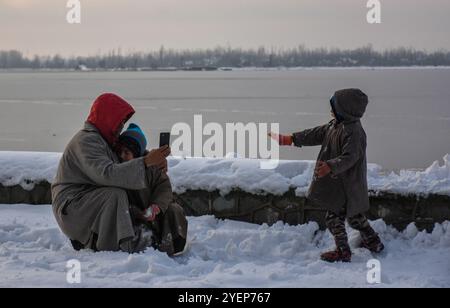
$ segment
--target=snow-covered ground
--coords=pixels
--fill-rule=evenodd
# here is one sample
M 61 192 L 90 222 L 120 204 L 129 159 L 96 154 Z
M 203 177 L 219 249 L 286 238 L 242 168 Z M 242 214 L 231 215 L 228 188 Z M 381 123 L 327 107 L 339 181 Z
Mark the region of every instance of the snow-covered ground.
M 0 287 L 247 287 L 450 287 L 450 221 L 437 226 L 432 233 L 419 232 L 412 224 L 402 234 L 387 226 L 381 220 L 371 223 L 381 236 L 387 247 L 386 252 L 376 257 L 381 263 L 381 284 L 373 285 L 367 283 L 367 262 L 374 257 L 367 250 L 355 248 L 353 262 L 349 264 L 328 264 L 319 260 L 320 253 L 334 245 L 329 232 L 318 231 L 317 223 L 298 226 L 290 226 L 278 223 L 270 227 L 231 221 L 222 221 L 209 216 L 189 219 L 190 227 L 189 236 L 192 240 L 191 249 L 185 256 L 172 259 L 161 253 L 150 249 L 142 254 L 132 255 L 108 252 L 94 253 L 90 251 L 75 252 L 54 221 L 50 205 L 0 205 Z M 66 280 L 67 260 L 76 259 L 81 262 L 81 285 L 69 285 Z M 356 232 L 350 231 L 351 246 L 357 247 L 359 238 Z
M 278 167 L 273 170 L 260 169 L 260 160 L 238 159 L 232 158 L 222 159 L 200 158 L 178 158 L 170 157 L 169 162 L 169 173 L 175 193 L 181 193 L 189 189 L 195 189 L 211 191 L 218 190 L 223 194 L 237 188 L 250 193 L 270 193 L 280 195 L 292 188 L 296 190 L 297 195 L 302 196 L 307 192 L 312 176 L 315 162 L 311 161 L 280 161 Z M 376 192 L 389 192 L 403 194 L 428 194 L 432 193 L 446 195 L 450 195 L 450 155 L 447 154 L 443 159 L 443 164 L 436 160 L 429 168 L 422 170 L 402 170 L 397 173 L 384 171 L 381 166 L 374 164 L 368 164 L 368 179 L 369 189 Z M 43 180 L 51 182 L 55 176 L 61 153 L 25 152 L 0 152 L 0 183 L 6 186 L 21 185 L 26 189 L 33 189 L 34 183 Z
M 387 247 L 386 253 L 373 257 L 367 250 L 355 248 L 352 264 L 328 264 L 319 260 L 320 253 L 333 247 L 333 240 L 328 232 L 319 231 L 316 223 L 298 226 L 290 226 L 278 223 L 270 227 L 231 221 L 221 221 L 209 216 L 189 219 L 190 224 L 189 235 L 192 241 L 190 252 L 184 256 L 173 259 L 151 249 L 142 254 L 130 255 L 123 253 L 94 253 L 90 251 L 75 252 L 56 224 L 49 205 L 34 206 L 28 205 L 0 205 L 0 287 L 73 287 L 66 282 L 67 260 L 76 259 L 81 262 L 82 280 L 81 287 L 367 287 L 450 287 L 450 221 L 436 226 L 433 233 L 418 232 L 414 225 L 410 225 L 402 234 L 380 221 L 373 222 L 373 226 L 380 234 Z M 265 193 L 282 194 L 291 188 L 295 188 L 298 195 L 304 195 L 312 177 L 314 161 L 282 161 L 276 170 L 264 170 L 259 168 L 259 161 L 240 159 L 192 159 L 171 158 L 169 162 L 171 179 L 176 193 L 191 189 L 218 190 L 225 194 L 236 187 L 252 193 Z M 443 165 L 437 161 L 425 170 L 404 170 L 397 173 L 385 173 L 379 165 L 370 164 L 368 168 L 369 189 L 376 191 L 424 194 L 433 193 L 450 195 L 450 155 L 445 155 Z M 52 182 L 61 153 L 0 152 L 0 183 L 7 186 L 20 184 L 26 189 L 32 189 L 35 183 L 44 180 Z M 367 262 L 375 257 L 381 262 L 381 285 L 370 285 L 366 279 L 368 271 Z M 359 236 L 356 232 L 349 230 L 352 247 L 358 247 Z

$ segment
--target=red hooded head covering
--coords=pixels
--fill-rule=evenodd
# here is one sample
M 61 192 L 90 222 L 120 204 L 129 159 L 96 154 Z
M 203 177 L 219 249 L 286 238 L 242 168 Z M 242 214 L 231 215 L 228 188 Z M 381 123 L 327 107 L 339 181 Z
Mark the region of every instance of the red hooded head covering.
M 119 127 L 122 121 L 127 120 L 135 113 L 135 111 L 132 106 L 119 96 L 110 93 L 106 93 L 99 96 L 92 105 L 87 121 L 92 124 L 97 128 L 104 139 L 112 146 L 116 143 L 118 137 L 115 133 Z

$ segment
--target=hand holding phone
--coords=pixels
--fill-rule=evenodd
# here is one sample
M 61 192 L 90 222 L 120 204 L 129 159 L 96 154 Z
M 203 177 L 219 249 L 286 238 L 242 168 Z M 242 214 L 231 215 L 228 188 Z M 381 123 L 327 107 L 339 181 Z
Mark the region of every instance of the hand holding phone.
M 157 167 L 165 172 L 167 171 L 167 157 L 171 154 L 170 146 L 166 145 L 160 148 L 151 150 L 145 157 L 144 160 L 146 167 L 149 167 L 153 166 Z

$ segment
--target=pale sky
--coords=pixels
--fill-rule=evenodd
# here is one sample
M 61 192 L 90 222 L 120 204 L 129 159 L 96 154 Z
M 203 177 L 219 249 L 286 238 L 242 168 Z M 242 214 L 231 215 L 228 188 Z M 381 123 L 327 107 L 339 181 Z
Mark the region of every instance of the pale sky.
M 218 45 L 237 47 L 294 47 L 302 44 L 308 47 L 328 47 L 351 48 L 371 44 L 377 49 L 382 49 L 403 46 L 429 50 L 444 49 L 450 50 L 450 0 L 382 0 L 382 24 L 371 25 L 366 22 L 367 0 L 88 0 L 82 0 L 82 24 L 70 25 L 66 22 L 67 0 L 0 0 L 0 49 L 18 49 L 30 56 L 37 54 L 90 55 L 120 47 L 123 52 L 155 50 L 163 45 L 167 48 L 212 48 Z

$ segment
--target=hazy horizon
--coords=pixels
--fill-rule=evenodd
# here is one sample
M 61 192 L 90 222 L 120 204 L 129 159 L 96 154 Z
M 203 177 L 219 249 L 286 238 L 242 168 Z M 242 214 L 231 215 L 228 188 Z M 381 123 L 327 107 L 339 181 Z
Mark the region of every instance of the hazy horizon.
M 117 0 L 98 0 L 82 1 L 82 22 L 79 26 L 66 23 L 66 0 L 0 0 L 0 50 L 21 50 L 26 56 L 59 54 L 65 56 L 104 54 L 111 50 L 121 48 L 123 53 L 153 51 L 163 45 L 168 49 L 204 49 L 230 45 L 237 48 L 256 48 L 260 46 L 282 48 L 292 48 L 297 46 L 351 49 L 371 44 L 376 50 L 411 47 L 422 51 L 450 50 L 450 40 L 448 34 L 450 27 L 450 1 L 438 0 L 427 2 L 416 0 L 407 1 L 399 0 L 382 1 L 382 24 L 367 24 L 367 0 L 342 0 L 338 1 L 316 0 L 206 0 L 186 0 L 181 2 L 176 0 L 130 0 L 126 2 Z
M 23 57 L 31 61 L 36 56 L 41 58 L 60 56 L 64 59 L 67 60 L 80 57 L 83 58 L 98 57 L 96 56 L 106 57 L 112 54 L 116 56 L 130 57 L 136 54 L 140 54 L 142 56 L 149 54 L 159 54 L 162 47 L 165 52 L 173 52 L 177 53 L 182 52 L 206 52 L 213 51 L 217 49 L 227 49 L 229 48 L 234 51 L 241 50 L 244 52 L 258 51 L 261 47 L 270 54 L 272 50 L 276 55 L 279 50 L 281 53 L 295 50 L 297 48 L 305 48 L 306 51 L 318 52 L 322 49 L 326 49 L 330 52 L 334 50 L 347 51 L 352 52 L 363 48 L 372 47 L 372 51 L 382 53 L 385 51 L 390 51 L 394 52 L 399 50 L 412 48 L 412 51 L 422 51 L 429 55 L 441 52 L 450 53 L 450 48 L 448 49 L 441 48 L 434 50 L 417 49 L 410 46 L 398 46 L 390 48 L 380 49 L 373 48 L 371 44 L 356 46 L 353 48 L 341 48 L 333 46 L 326 47 L 324 46 L 320 46 L 312 48 L 303 44 L 299 44 L 298 46 L 287 48 L 276 46 L 261 45 L 252 47 L 243 48 L 242 46 L 222 45 L 218 45 L 201 48 L 196 47 L 188 48 L 172 48 L 169 46 L 161 45 L 153 49 L 139 50 L 128 50 L 123 48 L 122 46 L 114 47 L 108 50 L 100 50 L 96 53 L 78 54 L 73 53 L 69 54 L 53 53 L 39 54 L 14 48 L 0 48 L 0 52 L 7 52 L 16 51 L 22 54 Z

